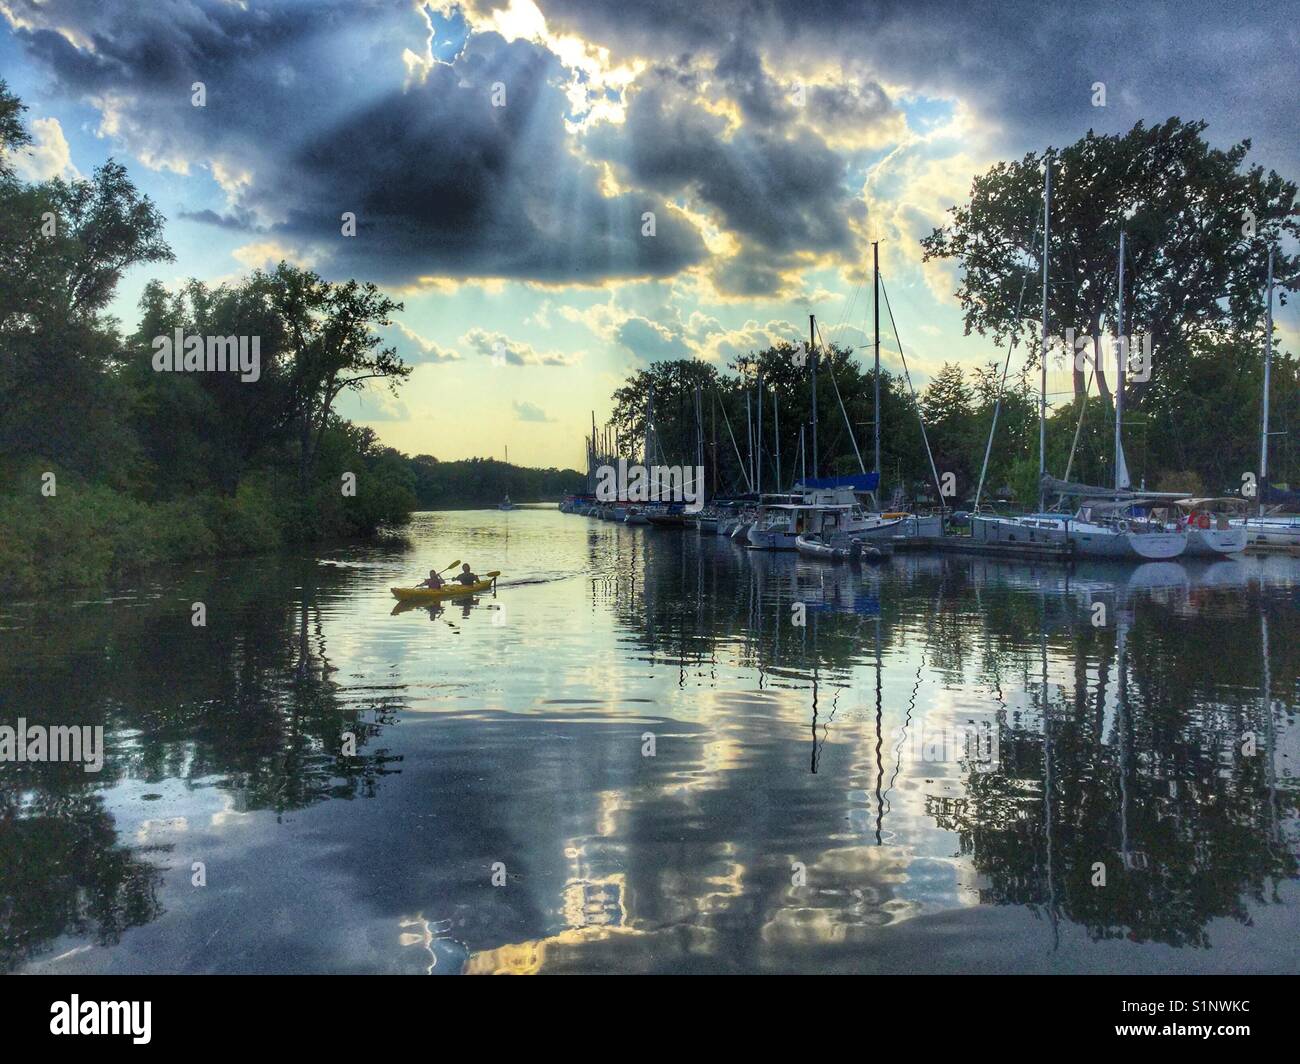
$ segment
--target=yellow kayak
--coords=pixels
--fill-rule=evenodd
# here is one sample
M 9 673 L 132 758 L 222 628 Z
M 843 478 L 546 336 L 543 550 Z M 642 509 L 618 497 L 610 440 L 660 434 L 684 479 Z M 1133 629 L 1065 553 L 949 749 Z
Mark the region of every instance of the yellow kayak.
M 471 584 L 465 584 L 450 582 L 438 589 L 423 587 L 390 587 L 393 596 L 402 601 L 434 601 L 474 594 L 491 588 L 500 572 L 485 573 L 485 577 Z

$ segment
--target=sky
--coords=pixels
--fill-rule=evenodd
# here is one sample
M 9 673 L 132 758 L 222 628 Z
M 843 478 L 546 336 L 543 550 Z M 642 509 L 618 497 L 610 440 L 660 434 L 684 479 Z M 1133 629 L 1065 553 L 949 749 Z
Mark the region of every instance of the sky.
M 1172 117 L 1207 120 L 1213 145 L 1252 140 L 1251 162 L 1300 178 L 1300 7 L 1298 3 L 962 3 L 805 0 L 467 0 L 461 3 L 357 0 L 0 0 L 0 75 L 23 100 L 34 146 L 18 167 L 25 179 L 86 176 L 111 155 L 162 210 L 177 261 L 130 270 L 112 310 L 130 328 L 146 281 L 225 283 L 284 259 L 334 279 L 372 280 L 405 306 L 386 338 L 415 370 L 396 398 L 381 389 L 348 398 L 340 412 L 375 429 L 385 444 L 446 460 L 506 453 L 519 465 L 581 467 L 592 410 L 603 421 L 624 378 L 658 359 L 695 356 L 723 367 L 736 355 L 805 336 L 813 312 L 825 337 L 869 354 L 871 242 L 876 240 L 901 339 L 917 388 L 946 361 L 983 365 L 1002 356 L 989 339 L 964 336 L 952 264 L 922 262 L 919 244 L 993 162 Z M 884 337 L 885 366 L 900 369 L 896 344 Z M 356 235 L 344 235 L 344 213 L 356 215 Z

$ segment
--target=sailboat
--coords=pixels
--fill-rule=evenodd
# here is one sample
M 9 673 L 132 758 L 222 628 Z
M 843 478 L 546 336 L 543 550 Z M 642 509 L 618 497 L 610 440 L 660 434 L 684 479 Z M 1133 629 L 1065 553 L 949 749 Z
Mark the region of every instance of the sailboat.
M 813 542 L 835 551 L 849 551 L 869 540 L 886 541 L 942 536 L 944 520 L 940 514 L 919 515 L 903 512 L 883 513 L 876 509 L 875 497 L 880 485 L 880 351 L 878 242 L 873 244 L 873 274 L 875 286 L 875 348 L 873 432 L 875 471 L 868 473 L 834 375 L 833 361 L 828 353 L 827 363 L 845 427 L 859 465 L 859 473 L 835 477 L 818 477 L 816 370 L 820 356 L 817 343 L 818 332 L 815 316 L 810 314 L 809 340 L 811 388 L 813 477 L 803 476 L 795 483 L 793 496 L 760 496 L 760 506 L 752 524 L 742 533 L 752 548 L 771 550 L 798 550 L 800 537 L 804 537 L 806 551 Z M 871 508 L 861 500 L 871 498 Z
M 1234 520 L 1230 524 L 1245 531 L 1250 546 L 1300 547 L 1300 513 L 1264 512 L 1272 490 L 1268 484 L 1269 402 L 1272 353 L 1273 305 L 1273 270 L 1274 250 L 1270 247 L 1268 256 L 1266 298 L 1266 339 L 1262 399 L 1260 455 L 1260 467 L 1257 485 L 1259 511 L 1257 516 Z
M 1188 534 L 1187 557 L 1227 557 L 1243 552 L 1247 544 L 1247 530 L 1243 527 L 1233 527 L 1228 514 L 1233 508 L 1241 506 L 1241 499 L 1226 498 L 1188 498 L 1176 500 L 1175 504 L 1181 513 L 1180 519 Z
M 1187 548 L 1188 536 L 1184 527 L 1169 528 L 1139 511 L 1137 503 L 1160 496 L 1133 492 L 1122 444 L 1122 415 L 1127 349 L 1123 336 L 1125 233 L 1120 232 L 1117 312 L 1118 356 L 1116 361 L 1114 442 L 1115 448 L 1115 477 L 1113 490 L 1052 479 L 1046 472 L 1046 382 L 1048 351 L 1048 313 L 1051 183 L 1050 157 L 1045 168 L 1043 229 L 1041 349 L 1040 353 L 1039 454 L 1040 495 L 1039 512 L 1021 516 L 972 515 L 972 541 L 985 544 L 1047 546 L 1071 549 L 1081 556 L 1127 560 L 1166 560 L 1180 556 Z M 1080 505 L 1073 517 L 1059 512 L 1045 512 L 1046 495 L 1080 497 Z

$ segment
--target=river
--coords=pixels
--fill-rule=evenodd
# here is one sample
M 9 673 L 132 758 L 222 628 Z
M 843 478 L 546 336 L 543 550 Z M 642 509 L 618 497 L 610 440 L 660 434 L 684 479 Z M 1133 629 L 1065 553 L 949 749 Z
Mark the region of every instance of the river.
M 0 606 L 0 724 L 103 726 L 107 755 L 99 773 L 71 763 L 0 763 L 0 969 L 32 972 L 1042 972 L 1297 972 L 1300 559 L 1280 557 L 1133 566 L 1019 564 L 958 555 L 902 555 L 861 569 L 740 550 L 727 540 L 524 509 L 416 514 L 409 548 L 360 548 L 189 565 L 105 594 L 72 593 Z M 389 588 L 459 559 L 504 573 L 496 592 L 437 610 L 395 611 Z

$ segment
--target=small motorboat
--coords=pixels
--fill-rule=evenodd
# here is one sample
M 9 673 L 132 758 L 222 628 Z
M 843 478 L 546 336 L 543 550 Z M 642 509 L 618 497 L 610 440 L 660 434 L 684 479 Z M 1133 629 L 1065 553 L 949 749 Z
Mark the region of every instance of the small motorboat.
M 856 539 L 843 546 L 832 545 L 818 536 L 804 534 L 796 537 L 796 549 L 801 555 L 828 561 L 842 561 L 875 560 L 884 556 L 880 549 L 868 543 Z

